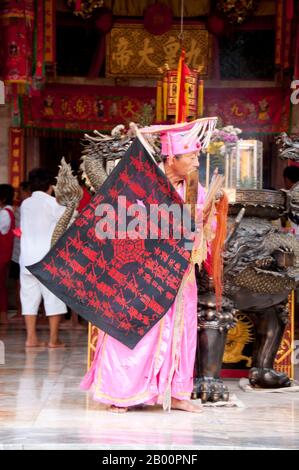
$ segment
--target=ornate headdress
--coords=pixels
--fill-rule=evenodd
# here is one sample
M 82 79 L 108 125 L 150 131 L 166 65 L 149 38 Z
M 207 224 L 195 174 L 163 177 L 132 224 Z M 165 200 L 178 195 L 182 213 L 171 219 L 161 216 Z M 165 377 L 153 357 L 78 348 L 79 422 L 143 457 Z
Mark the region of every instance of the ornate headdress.
M 147 142 L 147 149 L 151 150 L 149 145 L 150 137 L 154 134 L 160 134 L 161 146 L 161 153 L 171 158 L 176 155 L 180 155 L 192 152 L 197 151 L 208 146 L 211 135 L 217 123 L 217 117 L 208 117 L 199 119 L 186 123 L 182 123 L 170 125 L 155 125 L 138 129 L 137 135 L 141 140 L 144 145 L 143 136 Z

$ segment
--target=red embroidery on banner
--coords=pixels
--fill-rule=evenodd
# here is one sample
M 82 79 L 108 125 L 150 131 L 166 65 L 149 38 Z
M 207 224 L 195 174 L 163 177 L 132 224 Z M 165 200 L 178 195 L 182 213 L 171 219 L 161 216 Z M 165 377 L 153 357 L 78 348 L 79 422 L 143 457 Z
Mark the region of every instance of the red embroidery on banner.
M 91 299 L 86 303 L 90 306 L 96 309 L 97 311 L 100 310 L 101 307 L 101 303 L 97 296 L 94 294 L 92 299 Z
M 52 259 L 50 263 L 43 263 L 44 269 L 45 270 L 47 270 L 54 278 L 59 276 L 59 271 L 55 264 L 54 260 Z
M 118 261 L 120 261 L 124 264 L 131 262 L 135 262 L 139 261 L 143 254 L 145 250 L 145 245 L 143 239 L 132 240 L 128 239 L 123 240 L 121 239 L 116 239 L 113 244 L 114 250 L 114 255 Z
M 97 284 L 97 289 L 102 293 L 109 298 L 115 297 L 117 290 L 116 288 L 113 288 L 104 282 L 102 281 Z
M 121 174 L 120 172 L 119 178 L 123 183 L 128 184 L 130 182 L 131 178 L 127 171 L 128 170 L 124 170 Z
M 141 160 L 141 158 L 140 154 L 137 156 L 130 155 L 130 160 L 132 164 L 138 172 L 141 171 L 143 171 L 144 164 Z
M 122 285 L 126 282 L 127 276 L 116 269 L 115 268 L 111 268 L 108 272 L 109 276 L 116 281 L 117 281 L 118 284 Z
M 102 251 L 100 255 L 97 259 L 96 262 L 96 266 L 97 266 L 102 269 L 102 274 L 105 271 L 108 265 L 108 262 L 105 260 L 103 252 Z
M 86 267 L 82 266 L 80 263 L 73 259 L 72 259 L 70 263 L 70 267 L 72 268 L 73 272 L 76 272 L 83 275 L 85 273 L 86 269 Z
M 115 297 L 115 301 L 124 309 L 125 308 L 127 308 L 130 303 L 131 302 L 125 299 L 127 298 L 125 298 L 122 290 L 120 290 Z
M 68 290 L 70 290 L 74 288 L 74 284 L 73 280 L 69 277 L 63 277 L 60 282 L 60 284 L 66 286 Z

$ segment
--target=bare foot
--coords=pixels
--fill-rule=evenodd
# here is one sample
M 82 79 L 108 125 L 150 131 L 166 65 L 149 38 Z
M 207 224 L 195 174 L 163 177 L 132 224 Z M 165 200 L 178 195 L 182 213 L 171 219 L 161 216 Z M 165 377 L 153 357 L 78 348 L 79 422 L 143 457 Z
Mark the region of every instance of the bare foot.
M 48 348 L 53 348 L 51 349 L 60 348 L 64 348 L 65 346 L 65 344 L 59 341 L 55 342 L 52 342 L 54 343 L 50 342 L 48 344 Z
M 203 410 L 202 406 L 194 404 L 191 400 L 179 400 L 175 398 L 172 397 L 171 405 L 171 409 L 176 409 L 189 412 L 196 413 L 201 413 Z
M 118 407 L 114 405 L 111 405 L 108 409 L 108 411 L 115 413 L 120 413 L 118 414 L 126 413 L 128 411 L 128 407 Z
M 36 341 L 29 341 L 29 340 L 25 342 L 25 347 L 28 348 L 32 348 L 45 347 L 46 345 L 46 343 L 42 341 L 34 340 Z

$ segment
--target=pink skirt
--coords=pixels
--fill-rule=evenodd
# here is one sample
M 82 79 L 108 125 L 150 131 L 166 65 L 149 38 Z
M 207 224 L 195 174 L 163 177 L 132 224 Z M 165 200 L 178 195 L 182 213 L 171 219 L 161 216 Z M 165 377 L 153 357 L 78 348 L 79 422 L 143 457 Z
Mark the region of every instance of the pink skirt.
M 162 319 L 156 324 L 132 350 L 110 336 L 100 331 L 96 350 L 93 362 L 89 370 L 81 382 L 81 388 L 92 392 L 94 400 L 107 404 L 122 407 L 126 407 L 144 403 L 149 404 L 162 404 L 167 385 L 171 385 L 171 396 L 178 399 L 189 399 L 193 388 L 194 363 L 195 359 L 197 332 L 197 288 L 193 269 L 184 287 L 180 303 L 177 298 L 172 306 Z M 175 366 L 173 370 L 173 338 L 176 309 L 180 312 L 180 318 L 178 340 L 176 346 L 176 355 Z

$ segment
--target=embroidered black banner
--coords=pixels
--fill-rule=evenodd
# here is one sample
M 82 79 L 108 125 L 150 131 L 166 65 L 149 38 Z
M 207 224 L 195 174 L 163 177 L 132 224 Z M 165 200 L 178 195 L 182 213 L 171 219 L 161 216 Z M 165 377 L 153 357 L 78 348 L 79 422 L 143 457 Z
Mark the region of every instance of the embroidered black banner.
M 81 214 L 45 257 L 44 259 L 28 268 L 40 281 L 82 317 L 132 349 L 142 338 L 163 316 L 173 304 L 183 276 L 189 263 L 190 251 L 186 249 L 186 238 L 176 238 L 178 220 L 165 209 L 175 203 L 182 209 L 183 201 L 168 180 L 149 155 L 139 140 L 135 139 L 131 147 Z M 161 224 L 169 219 L 169 238 L 165 238 Z M 156 226 L 152 211 L 157 205 L 161 208 Z M 113 238 L 99 238 L 100 231 Z M 150 238 L 150 226 L 156 238 Z M 190 239 L 190 231 L 186 236 Z

